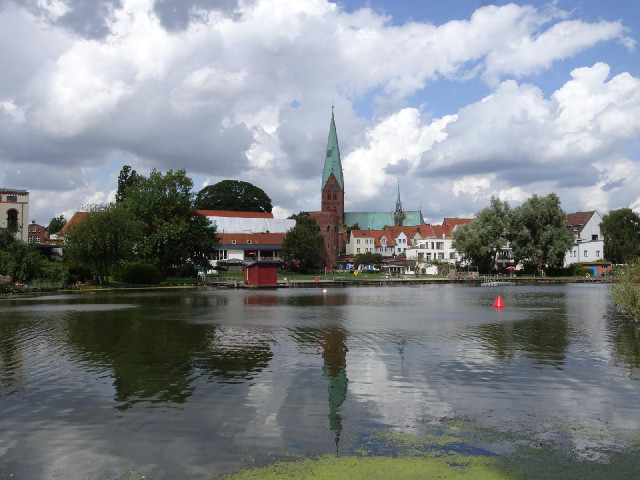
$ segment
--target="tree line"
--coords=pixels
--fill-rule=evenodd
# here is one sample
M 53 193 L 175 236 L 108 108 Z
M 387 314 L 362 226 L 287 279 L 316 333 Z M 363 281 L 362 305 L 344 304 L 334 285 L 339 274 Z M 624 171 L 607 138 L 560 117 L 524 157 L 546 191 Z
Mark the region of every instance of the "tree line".
M 512 209 L 507 202 L 491 196 L 489 205 L 477 213 L 474 222 L 459 226 L 453 233 L 454 247 L 483 272 L 494 271 L 500 250 L 510 246 L 514 262 L 522 262 L 538 273 L 547 268 L 562 267 L 566 253 L 573 245 L 573 235 L 566 229 L 566 214 L 560 206 L 560 200 L 556 194 L 552 193 L 544 197 L 534 195 L 518 207 Z M 614 263 L 626 263 L 640 256 L 640 216 L 627 207 L 603 215 L 600 227 L 604 240 L 604 258 Z

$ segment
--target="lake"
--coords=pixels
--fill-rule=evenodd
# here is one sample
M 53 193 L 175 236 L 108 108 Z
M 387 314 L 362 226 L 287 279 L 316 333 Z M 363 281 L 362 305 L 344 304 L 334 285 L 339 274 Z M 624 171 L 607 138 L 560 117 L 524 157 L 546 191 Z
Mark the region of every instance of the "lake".
M 333 454 L 399 455 L 398 446 L 387 439 L 403 435 L 463 435 L 456 448 L 479 455 L 504 456 L 522 447 L 546 447 L 582 463 L 606 464 L 621 454 L 637 458 L 640 444 L 640 328 L 616 313 L 606 284 L 566 284 L 486 288 L 462 285 L 400 286 L 261 290 L 185 289 L 117 291 L 0 298 L 0 478 L 120 478 L 123 472 L 136 471 L 152 479 L 201 479 L 268 464 L 281 459 Z M 506 305 L 502 310 L 492 306 L 499 294 Z

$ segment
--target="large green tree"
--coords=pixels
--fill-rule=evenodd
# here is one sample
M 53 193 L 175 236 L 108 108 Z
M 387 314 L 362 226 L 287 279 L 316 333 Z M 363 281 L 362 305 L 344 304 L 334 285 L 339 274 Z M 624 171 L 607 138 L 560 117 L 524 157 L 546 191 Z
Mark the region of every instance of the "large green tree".
M 47 234 L 52 235 L 57 233 L 66 225 L 67 221 L 63 214 L 60 215 L 51 219 L 47 228 Z
M 635 258 L 640 257 L 640 216 L 629 208 L 621 208 L 623 209 L 614 210 L 603 216 L 600 229 L 604 239 L 604 250 L 605 258 L 611 262 L 620 264 L 627 263 Z
M 204 269 L 208 268 L 208 261 L 220 246 L 214 227 L 205 216 L 199 215 L 193 205 L 192 180 L 186 176 L 185 169 L 175 171 L 169 170 L 164 174 L 154 169 L 148 177 L 142 177 L 135 189 L 127 190 L 127 204 L 134 214 L 144 222 L 144 239 L 140 246 L 141 256 L 158 267 L 164 277 L 170 268 L 184 265 L 191 262 Z
M 474 222 L 458 226 L 453 233 L 454 244 L 457 251 L 463 254 L 467 259 L 471 259 L 480 271 L 489 273 L 494 269 L 497 257 L 501 249 L 506 246 L 511 209 L 508 203 L 495 197 L 491 197 L 490 205 L 477 213 Z
M 35 244 L 20 241 L 15 238 L 15 229 L 8 228 L 0 231 L 0 275 L 6 276 L 10 277 L 12 281 L 30 281 L 40 276 L 43 272 L 46 261 L 38 251 Z
M 132 259 L 142 239 L 143 223 L 123 204 L 112 203 L 94 208 L 91 214 L 87 215 L 78 223 L 73 225 L 70 232 L 66 235 L 65 243 L 67 247 L 67 253 L 72 262 L 88 266 L 94 270 L 100 284 L 107 285 L 111 267 L 118 261 Z
M 301 272 L 307 272 L 313 268 L 318 267 L 321 261 L 321 254 L 323 243 L 323 238 L 315 219 L 306 212 L 302 212 L 289 218 L 296 219 L 296 225 L 288 231 L 283 242 L 282 251 L 283 260 L 288 263 L 294 265 L 298 265 Z
M 116 195 L 116 203 L 121 203 L 127 200 L 129 192 L 133 190 L 139 186 L 144 177 L 140 175 L 128 165 L 124 165 L 120 172 L 118 180 L 118 187 Z
M 514 260 L 527 262 L 536 267 L 538 273 L 547 266 L 552 267 L 562 266 L 566 252 L 573 246 L 573 237 L 566 229 L 566 213 L 560 208 L 560 199 L 554 192 L 544 197 L 534 195 L 520 206 L 514 209 L 510 217 L 510 237 Z
M 211 210 L 246 211 L 271 213 L 272 209 L 271 199 L 267 195 L 262 189 L 247 182 L 232 180 L 225 180 L 215 184 L 204 187 L 197 195 L 195 201 L 196 209 Z

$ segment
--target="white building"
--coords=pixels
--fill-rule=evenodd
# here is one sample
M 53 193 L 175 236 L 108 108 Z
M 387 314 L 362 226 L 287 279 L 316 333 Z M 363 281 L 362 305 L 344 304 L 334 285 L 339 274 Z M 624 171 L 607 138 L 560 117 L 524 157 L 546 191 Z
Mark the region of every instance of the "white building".
M 593 262 L 604 258 L 604 242 L 600 230 L 601 216 L 595 211 L 578 212 L 567 215 L 566 222 L 567 229 L 574 237 L 574 244 L 570 250 L 565 254 L 564 266 L 566 267 L 574 263 Z
M 435 260 L 441 262 L 445 262 L 453 264 L 460 260 L 460 256 L 453 246 L 453 239 L 451 235 L 443 232 L 439 237 L 435 236 L 431 238 L 421 239 L 413 246 L 406 251 L 406 259 L 420 263 L 430 263 Z
M 27 243 L 28 237 L 29 213 L 29 192 L 25 190 L 20 190 L 4 188 L 0 188 L 0 229 L 5 229 L 12 224 L 17 226 L 16 238 Z

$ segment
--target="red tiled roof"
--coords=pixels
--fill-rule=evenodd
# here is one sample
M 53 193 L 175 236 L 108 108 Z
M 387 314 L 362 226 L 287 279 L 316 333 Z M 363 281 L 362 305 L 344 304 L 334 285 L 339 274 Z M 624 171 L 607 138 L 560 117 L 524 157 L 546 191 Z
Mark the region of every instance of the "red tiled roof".
M 394 237 L 392 238 L 396 238 L 401 234 L 399 233 L 404 233 L 408 239 L 413 238 L 415 234 L 419 231 L 419 226 L 386 226 L 385 229 L 387 231 Z
M 266 218 L 270 219 L 274 218 L 272 213 L 258 212 L 231 211 L 211 210 L 197 210 L 197 212 L 204 216 L 213 217 L 245 218 Z
M 433 228 L 435 237 L 438 238 L 443 238 L 443 234 L 445 238 L 450 238 L 454 226 L 452 225 L 434 225 Z
M 576 233 L 580 234 L 585 226 L 591 218 L 596 211 L 589 211 L 587 212 L 578 212 L 567 214 L 566 221 L 565 221 L 567 228 L 569 228 L 572 233 Z M 578 230 L 574 229 L 574 227 L 578 227 Z
M 433 226 L 429 224 L 426 224 L 424 225 L 417 226 L 417 233 L 419 233 L 421 238 L 435 237 L 435 234 Z
M 445 217 L 443 221 L 443 225 L 457 226 L 458 225 L 466 224 L 470 223 L 474 221 L 474 219 L 464 218 L 449 218 Z
M 377 247 L 382 247 L 381 239 L 384 235 L 387 239 L 387 248 L 395 245 L 394 239 L 390 232 L 383 230 L 351 230 L 351 233 L 354 238 L 374 238 L 374 245 Z
M 228 245 L 233 244 L 234 239 L 236 244 L 247 244 L 247 240 L 251 240 L 251 244 L 256 245 L 282 245 L 286 233 L 268 233 L 260 232 L 258 233 L 226 233 L 218 234 L 221 240 L 221 244 Z
M 75 213 L 71 218 L 64 226 L 58 233 L 62 235 L 70 233 L 73 227 L 81 222 L 89 215 L 96 212 L 86 212 L 80 211 Z

